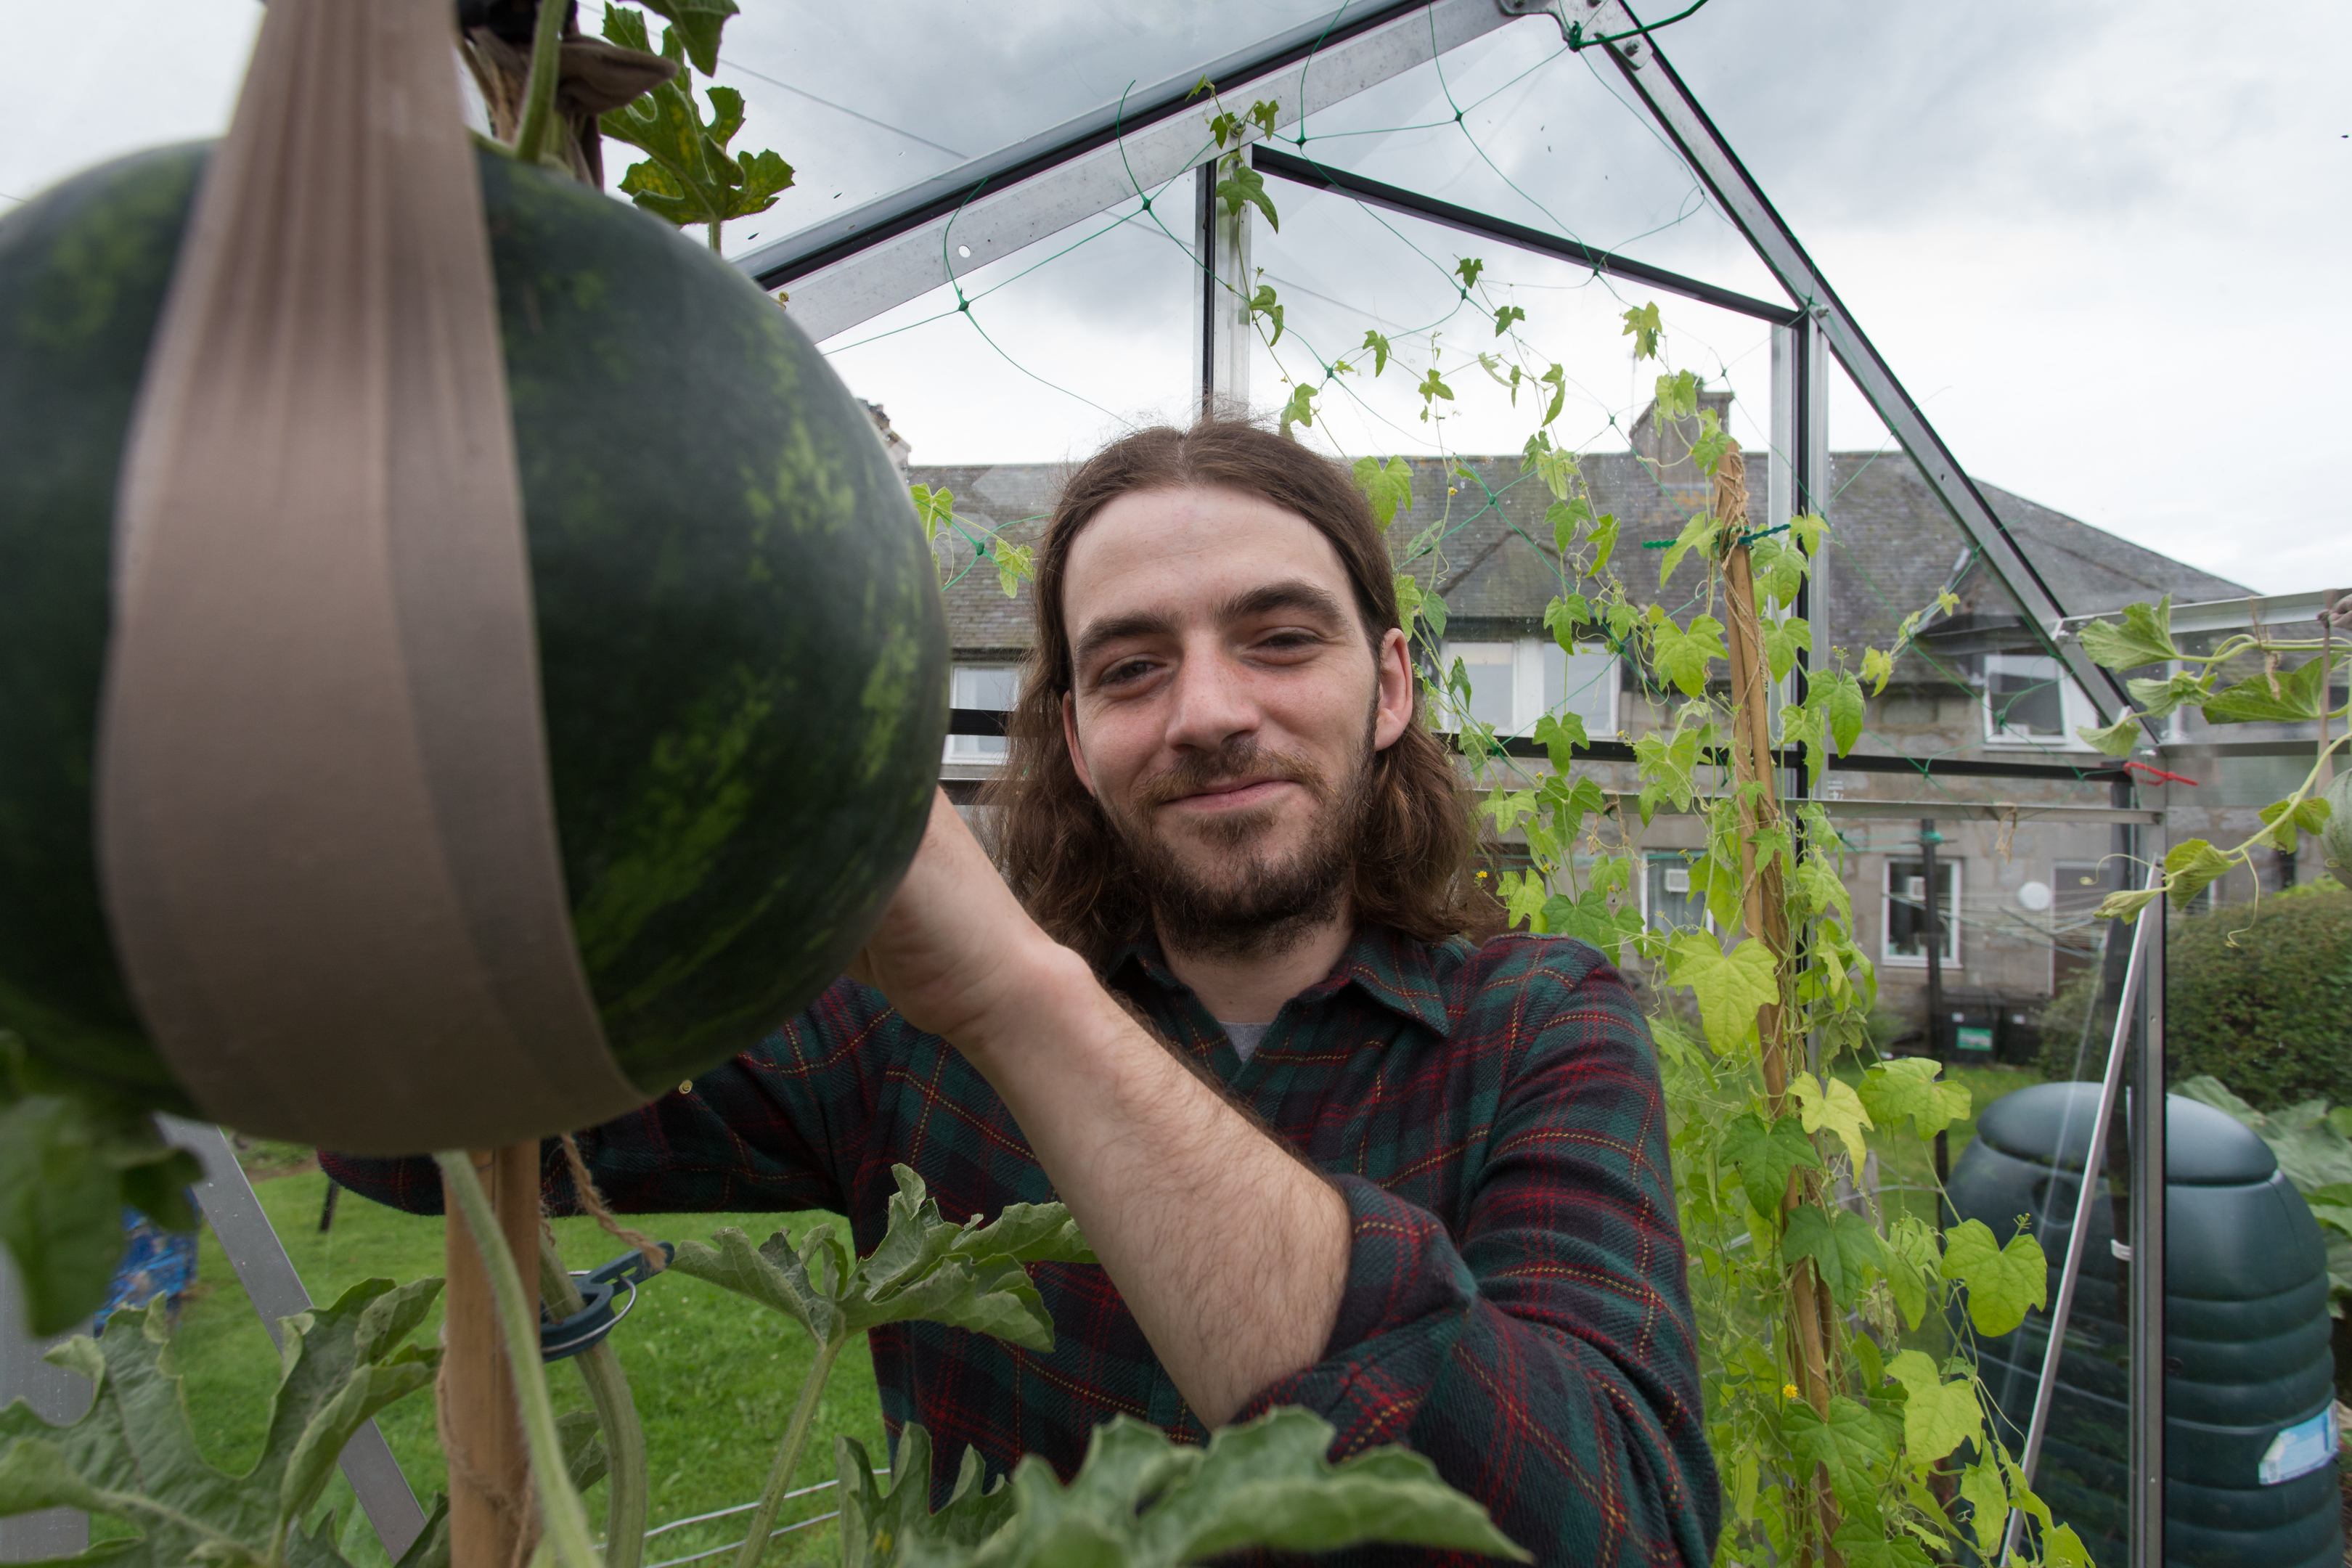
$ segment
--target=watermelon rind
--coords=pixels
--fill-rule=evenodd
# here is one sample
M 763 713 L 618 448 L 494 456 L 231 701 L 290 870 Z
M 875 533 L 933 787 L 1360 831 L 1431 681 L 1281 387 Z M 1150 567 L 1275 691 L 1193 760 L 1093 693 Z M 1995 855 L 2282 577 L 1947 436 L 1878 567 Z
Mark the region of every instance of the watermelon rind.
M 893 891 L 926 823 L 946 728 L 947 637 L 933 567 L 908 496 L 864 410 L 775 300 L 673 229 L 560 175 L 479 154 L 525 510 L 550 773 L 574 935 L 614 1059 L 636 1085 L 653 1094 L 752 1045 L 839 975 Z M 56 1070 L 160 1110 L 194 1111 L 144 1036 L 109 940 L 91 838 L 91 765 L 107 633 L 110 519 L 130 410 L 207 147 L 194 144 L 142 153 L 80 174 L 0 220 L 0 1022 Z

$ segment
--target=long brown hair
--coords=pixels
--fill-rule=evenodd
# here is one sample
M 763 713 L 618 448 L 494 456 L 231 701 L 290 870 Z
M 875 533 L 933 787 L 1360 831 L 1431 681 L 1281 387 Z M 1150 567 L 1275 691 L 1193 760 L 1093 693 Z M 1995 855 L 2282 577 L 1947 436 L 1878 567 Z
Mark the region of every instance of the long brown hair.
M 1149 911 L 1118 840 L 1096 800 L 1080 783 L 1067 750 L 1061 712 L 1072 682 L 1072 659 L 1064 595 L 1068 555 L 1078 532 L 1110 501 L 1128 493 L 1189 488 L 1225 488 L 1263 499 L 1305 519 L 1331 542 L 1344 566 L 1372 643 L 1400 624 L 1391 563 L 1367 502 L 1347 473 L 1295 442 L 1244 422 L 1207 418 L 1189 430 L 1148 428 L 1112 443 L 1077 469 L 1063 489 L 1038 553 L 1034 588 L 1036 632 L 1008 725 L 1007 763 L 981 793 L 994 819 L 998 859 L 1017 896 L 1046 931 L 1100 967 L 1112 951 L 1141 931 Z M 1500 910 L 1470 875 L 1473 826 L 1444 745 L 1424 724 L 1418 692 L 1412 720 L 1397 742 L 1372 755 L 1367 805 L 1349 891 L 1353 917 L 1430 942 L 1462 934 L 1479 942 L 1501 927 Z

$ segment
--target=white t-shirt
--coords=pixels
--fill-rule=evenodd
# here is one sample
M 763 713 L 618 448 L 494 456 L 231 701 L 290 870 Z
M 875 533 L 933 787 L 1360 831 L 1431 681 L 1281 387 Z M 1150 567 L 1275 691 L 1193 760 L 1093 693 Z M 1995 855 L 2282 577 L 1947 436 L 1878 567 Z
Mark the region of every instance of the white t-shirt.
M 1239 1023 L 1220 1021 L 1221 1027 L 1225 1031 L 1241 1060 L 1245 1063 L 1250 1059 L 1272 1023 Z

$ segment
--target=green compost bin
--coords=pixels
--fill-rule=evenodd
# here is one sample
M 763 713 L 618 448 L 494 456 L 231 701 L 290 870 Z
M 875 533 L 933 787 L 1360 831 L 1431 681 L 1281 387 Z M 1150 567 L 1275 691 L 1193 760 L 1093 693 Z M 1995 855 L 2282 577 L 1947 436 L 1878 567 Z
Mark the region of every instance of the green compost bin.
M 2307 1207 L 2259 1137 L 2222 1112 L 2179 1097 L 2167 1098 L 2166 1562 L 2186 1568 L 2335 1568 L 2344 1561 L 2325 1242 Z M 2125 1265 L 2115 1256 L 2113 1204 L 2099 1181 L 2035 1489 L 2085 1541 L 2101 1568 L 2125 1568 L 2129 1426 Z M 2095 1084 L 2037 1084 L 1988 1106 L 1948 1185 L 1958 1218 L 1981 1220 L 2004 1238 L 2029 1215 L 2050 1260 L 2049 1294 L 2054 1304 L 2097 1101 Z M 2011 1335 L 1975 1341 L 1979 1368 L 2017 1447 L 2021 1447 L 2048 1341 L 2048 1317 L 2037 1311 Z

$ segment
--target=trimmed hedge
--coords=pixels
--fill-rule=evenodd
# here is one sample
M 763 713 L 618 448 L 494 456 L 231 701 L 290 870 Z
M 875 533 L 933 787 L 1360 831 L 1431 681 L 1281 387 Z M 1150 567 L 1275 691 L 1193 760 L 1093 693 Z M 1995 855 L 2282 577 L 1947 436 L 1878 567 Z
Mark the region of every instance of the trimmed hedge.
M 2315 1097 L 2332 1104 L 2352 1104 L 2352 893 L 2326 882 L 2264 898 L 2258 906 L 2233 905 L 2173 921 L 2168 940 L 2166 1029 L 2168 1073 L 2174 1084 L 2200 1073 L 2216 1077 L 2259 1110 L 2273 1111 Z M 2054 1079 L 2069 1077 L 2096 971 L 2080 976 L 2044 1008 L 2044 1073 Z M 2112 1016 L 2102 1007 L 2082 1076 L 2095 1079 L 2102 1068 Z

